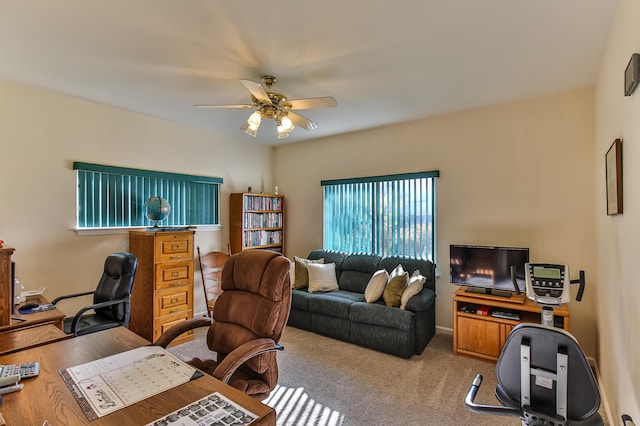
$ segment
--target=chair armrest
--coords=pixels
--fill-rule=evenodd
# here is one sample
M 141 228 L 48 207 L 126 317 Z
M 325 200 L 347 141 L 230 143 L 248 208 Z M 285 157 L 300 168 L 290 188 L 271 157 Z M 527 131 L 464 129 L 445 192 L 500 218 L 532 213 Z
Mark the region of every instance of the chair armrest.
M 109 306 L 121 304 L 126 303 L 130 300 L 130 296 L 124 296 L 124 297 L 117 299 L 112 300 L 86 306 L 79 310 L 75 315 L 75 317 L 78 317 L 85 313 L 86 311 L 93 310 Z
M 260 338 L 248 342 L 238 347 L 228 354 L 216 368 L 212 375 L 227 384 L 232 375 L 238 367 L 246 362 L 250 359 L 258 355 L 268 352 L 278 350 L 284 350 L 284 347 L 269 338 Z
M 408 311 L 417 312 L 427 310 L 431 308 L 435 303 L 436 295 L 434 291 L 428 288 L 423 288 L 423 290 L 417 294 L 411 297 L 407 302 L 405 309 Z
M 66 299 L 74 298 L 76 297 L 88 295 L 93 295 L 95 291 L 93 290 L 89 291 L 78 293 L 66 295 L 61 296 L 54 299 L 54 300 L 50 303 L 54 305 L 60 301 Z
M 212 321 L 209 317 L 200 317 L 183 321 L 170 328 L 161 335 L 152 345 L 165 348 L 177 337 L 186 332 L 194 329 L 211 325 Z
M 70 330 L 71 334 L 76 335 L 77 325 L 83 314 L 88 311 L 119 304 L 129 303 L 130 296 L 125 296 L 121 298 L 90 305 L 82 308 L 75 314 L 71 324 Z M 91 292 L 87 294 L 94 294 Z

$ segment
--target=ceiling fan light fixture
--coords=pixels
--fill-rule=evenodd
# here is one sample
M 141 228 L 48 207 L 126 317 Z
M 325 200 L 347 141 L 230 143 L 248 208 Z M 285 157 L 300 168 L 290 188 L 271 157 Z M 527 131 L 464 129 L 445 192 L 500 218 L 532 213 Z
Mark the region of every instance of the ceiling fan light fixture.
M 289 136 L 289 132 L 283 131 L 280 126 L 278 127 L 277 128 L 277 138 L 279 139 L 283 139 L 288 137 Z
M 285 115 L 281 120 L 280 126 L 284 129 L 283 130 L 287 132 L 287 133 L 295 129 L 293 123 L 289 117 Z
M 279 116 L 276 120 L 277 132 L 278 139 L 282 139 L 288 137 L 289 134 L 294 128 L 293 122 L 291 120 L 284 111 L 284 115 Z
M 258 128 L 256 126 L 256 128 L 249 126 L 245 129 L 245 133 L 246 133 L 251 136 L 256 137 Z
M 201 108 L 238 108 L 255 109 L 241 127 L 247 134 L 256 137 L 262 119 L 272 119 L 276 122 L 278 139 L 286 138 L 295 128 L 294 124 L 307 130 L 317 129 L 317 124 L 311 120 L 293 111 L 294 110 L 337 107 L 337 101 L 331 97 L 308 98 L 291 100 L 282 94 L 272 90 L 272 87 L 277 80 L 274 76 L 266 75 L 262 77 L 262 83 L 267 86 L 267 91 L 260 83 L 242 78 L 240 81 L 250 93 L 252 104 L 214 105 L 194 105 Z
M 262 116 L 259 110 L 255 110 L 249 117 L 246 123 L 250 126 L 248 127 L 251 128 L 257 131 L 259 127 L 261 122 Z

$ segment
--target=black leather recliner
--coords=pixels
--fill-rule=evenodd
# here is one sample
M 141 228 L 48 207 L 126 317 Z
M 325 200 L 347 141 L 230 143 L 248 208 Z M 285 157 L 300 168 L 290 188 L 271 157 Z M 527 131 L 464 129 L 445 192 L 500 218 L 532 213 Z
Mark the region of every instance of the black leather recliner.
M 523 425 L 544 425 L 548 426 L 569 425 L 603 425 L 603 420 L 599 413 L 600 401 L 599 389 L 592 371 L 583 352 L 575 338 L 569 333 L 561 329 L 532 323 L 522 323 L 515 327 L 508 336 L 496 365 L 496 373 L 498 384 L 494 393 L 502 406 L 477 405 L 474 400 L 482 381 L 482 376 L 477 374 L 464 401 L 471 412 L 520 417 Z
M 115 327 L 128 325 L 130 318 L 130 303 L 131 293 L 138 262 L 136 255 L 124 252 L 118 252 L 108 256 L 105 261 L 103 274 L 97 286 L 96 290 L 61 296 L 50 302 L 55 305 L 62 300 L 83 296 L 93 295 L 93 304 L 83 308 L 72 317 L 64 319 L 64 332 L 76 336 L 87 334 Z

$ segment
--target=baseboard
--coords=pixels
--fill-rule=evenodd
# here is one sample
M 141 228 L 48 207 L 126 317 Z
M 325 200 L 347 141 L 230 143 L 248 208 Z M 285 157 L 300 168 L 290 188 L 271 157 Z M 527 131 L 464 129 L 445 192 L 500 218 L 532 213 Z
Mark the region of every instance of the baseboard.
M 595 373 L 598 386 L 600 393 L 601 401 L 601 405 L 604 405 L 604 409 L 606 416 L 606 420 L 608 425 L 613 425 L 617 424 L 613 420 L 612 415 L 606 394 L 602 385 L 602 380 L 599 369 L 597 363 L 595 359 L 587 356 L 587 360 Z
M 453 335 L 453 329 L 440 326 L 436 326 L 436 334 L 451 335 Z

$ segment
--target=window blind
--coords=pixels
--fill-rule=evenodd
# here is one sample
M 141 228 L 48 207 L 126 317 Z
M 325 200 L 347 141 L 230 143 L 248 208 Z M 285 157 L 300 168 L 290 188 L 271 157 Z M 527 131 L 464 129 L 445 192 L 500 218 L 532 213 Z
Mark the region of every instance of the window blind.
M 219 198 L 220 186 L 223 182 L 222 178 L 170 173 L 147 170 L 74 162 L 73 169 L 77 171 L 77 225 L 78 229 L 151 226 L 153 222 L 147 218 L 144 203 L 150 197 L 159 196 L 168 200 L 171 206 L 171 212 L 167 218 L 161 222 L 162 226 L 180 226 L 213 225 L 219 224 Z
M 322 181 L 324 198 L 323 209 L 323 230 L 324 248 L 348 252 L 359 252 L 374 253 L 384 256 L 394 255 L 415 257 L 434 260 L 435 232 L 435 180 L 439 175 L 438 171 Z

